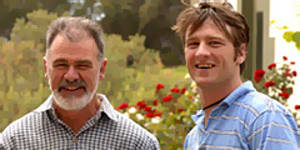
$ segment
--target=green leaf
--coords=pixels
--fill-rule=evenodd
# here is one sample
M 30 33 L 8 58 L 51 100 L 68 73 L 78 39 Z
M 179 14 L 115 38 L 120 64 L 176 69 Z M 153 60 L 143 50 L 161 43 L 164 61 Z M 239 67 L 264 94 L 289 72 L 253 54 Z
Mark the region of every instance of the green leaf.
M 293 40 L 293 36 L 295 32 L 293 31 L 286 31 L 288 32 L 284 32 L 283 37 L 287 42 L 292 42 Z
M 300 32 L 298 31 L 294 33 L 293 36 L 293 40 L 295 43 L 295 45 L 299 52 L 300 50 Z

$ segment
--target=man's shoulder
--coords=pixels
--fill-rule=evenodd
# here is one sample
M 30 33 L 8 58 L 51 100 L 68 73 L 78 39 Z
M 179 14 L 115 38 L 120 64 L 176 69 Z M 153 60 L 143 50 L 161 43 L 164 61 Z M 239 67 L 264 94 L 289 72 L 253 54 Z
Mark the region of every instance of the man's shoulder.
M 267 111 L 271 111 L 286 114 L 290 113 L 289 112 L 284 106 L 277 101 L 266 95 L 260 92 L 254 91 L 255 92 L 250 92 L 248 93 L 242 98 L 235 102 L 235 104 L 240 105 L 238 106 L 245 108 L 243 109 L 248 109 L 248 111 L 252 111 L 256 116 L 260 116 L 259 115 L 266 112 Z
M 295 122 L 292 115 L 286 107 L 285 107 L 277 101 L 262 93 L 255 91 L 246 94 L 235 102 L 234 101 L 234 105 L 231 110 L 235 112 L 235 114 L 239 114 L 240 119 L 245 121 L 249 125 L 253 123 L 259 119 L 260 118 L 264 118 L 268 120 L 278 121 L 283 123 L 286 124 L 288 119 L 288 122 L 293 125 Z M 287 121 L 282 121 L 285 120 Z
M 43 115 L 42 117 L 42 112 L 31 112 L 18 119 L 9 124 L 4 130 L 2 134 L 2 136 L 3 138 L 10 137 L 18 135 L 19 136 L 23 134 L 25 132 L 33 132 L 34 130 L 38 130 L 39 127 L 42 122 L 41 119 L 42 121 Z
M 3 140 L 2 135 L 0 132 L 0 150 L 4 150 L 5 149 Z

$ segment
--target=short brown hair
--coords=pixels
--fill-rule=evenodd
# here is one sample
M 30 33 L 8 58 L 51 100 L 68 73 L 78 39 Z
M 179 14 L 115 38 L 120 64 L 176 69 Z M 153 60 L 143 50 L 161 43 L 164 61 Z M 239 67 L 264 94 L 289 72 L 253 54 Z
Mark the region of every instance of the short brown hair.
M 208 18 L 212 20 L 216 25 L 220 31 L 224 32 L 227 38 L 231 40 L 235 48 L 235 60 L 240 48 L 241 44 L 245 43 L 247 45 L 249 42 L 249 27 L 247 22 L 244 16 L 238 12 L 233 10 L 232 5 L 226 2 L 222 3 L 204 3 L 200 3 L 198 7 L 190 6 L 181 12 L 177 18 L 176 25 L 172 27 L 180 37 L 184 46 L 185 44 L 186 33 L 189 27 L 191 33 L 195 32 L 204 22 Z M 240 66 L 240 73 L 242 73 L 245 67 L 245 61 Z M 226 28 L 227 26 L 231 29 Z
M 49 53 L 49 49 L 52 43 L 56 36 L 57 35 L 62 33 L 68 40 L 73 41 L 79 40 L 83 38 L 84 38 L 83 34 L 86 34 L 94 39 L 99 50 L 98 57 L 99 62 L 101 62 L 104 56 L 104 48 L 103 31 L 100 25 L 96 22 L 92 20 L 82 17 L 61 17 L 56 20 L 52 22 L 48 28 L 47 34 L 46 37 L 46 46 L 47 52 L 45 53 Z M 80 31 L 78 32 L 73 32 L 74 29 Z

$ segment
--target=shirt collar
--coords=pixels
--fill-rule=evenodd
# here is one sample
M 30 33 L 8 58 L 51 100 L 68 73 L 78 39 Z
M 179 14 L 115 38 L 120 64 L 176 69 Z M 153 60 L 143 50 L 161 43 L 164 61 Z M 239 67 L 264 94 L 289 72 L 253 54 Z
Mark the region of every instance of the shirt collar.
M 255 91 L 255 89 L 251 81 L 247 81 L 245 82 L 237 88 L 228 96 L 218 105 L 225 105 L 223 104 L 230 106 L 241 96 L 245 95 L 245 94 L 250 92 Z M 198 110 L 193 116 L 192 114 L 192 119 L 197 125 L 200 122 L 202 121 L 198 119 L 202 118 L 201 117 L 202 115 L 203 117 L 205 112 L 201 109 L 202 110 Z
M 118 121 L 117 113 L 116 111 L 110 103 L 106 96 L 102 94 L 97 94 L 97 95 L 102 101 L 101 105 L 99 109 L 100 112 L 104 112 L 109 118 L 115 121 Z M 41 105 L 36 109 L 32 112 L 38 112 L 38 113 L 53 109 L 54 110 L 52 105 L 53 103 L 53 95 L 52 93 L 42 105 Z
M 230 95 L 226 97 L 222 103 L 219 105 L 226 104 L 229 106 L 233 104 L 238 98 L 250 92 L 255 91 L 256 91 L 251 81 L 247 81 L 245 82 L 233 91 Z

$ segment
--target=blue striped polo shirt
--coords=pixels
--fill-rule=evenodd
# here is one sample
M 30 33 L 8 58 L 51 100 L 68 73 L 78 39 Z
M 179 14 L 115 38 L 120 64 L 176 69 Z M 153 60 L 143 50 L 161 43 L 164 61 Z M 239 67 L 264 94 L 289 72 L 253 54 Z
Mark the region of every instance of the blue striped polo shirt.
M 251 82 L 247 81 L 235 90 L 220 103 L 217 107 L 212 110 L 206 127 L 204 125 L 204 119 L 205 115 L 203 110 L 199 110 L 192 118 L 197 125 L 190 131 L 185 140 L 184 146 L 185 150 L 300 150 L 300 133 L 296 123 L 293 117 L 286 108 L 276 101 L 265 95 L 256 91 Z

